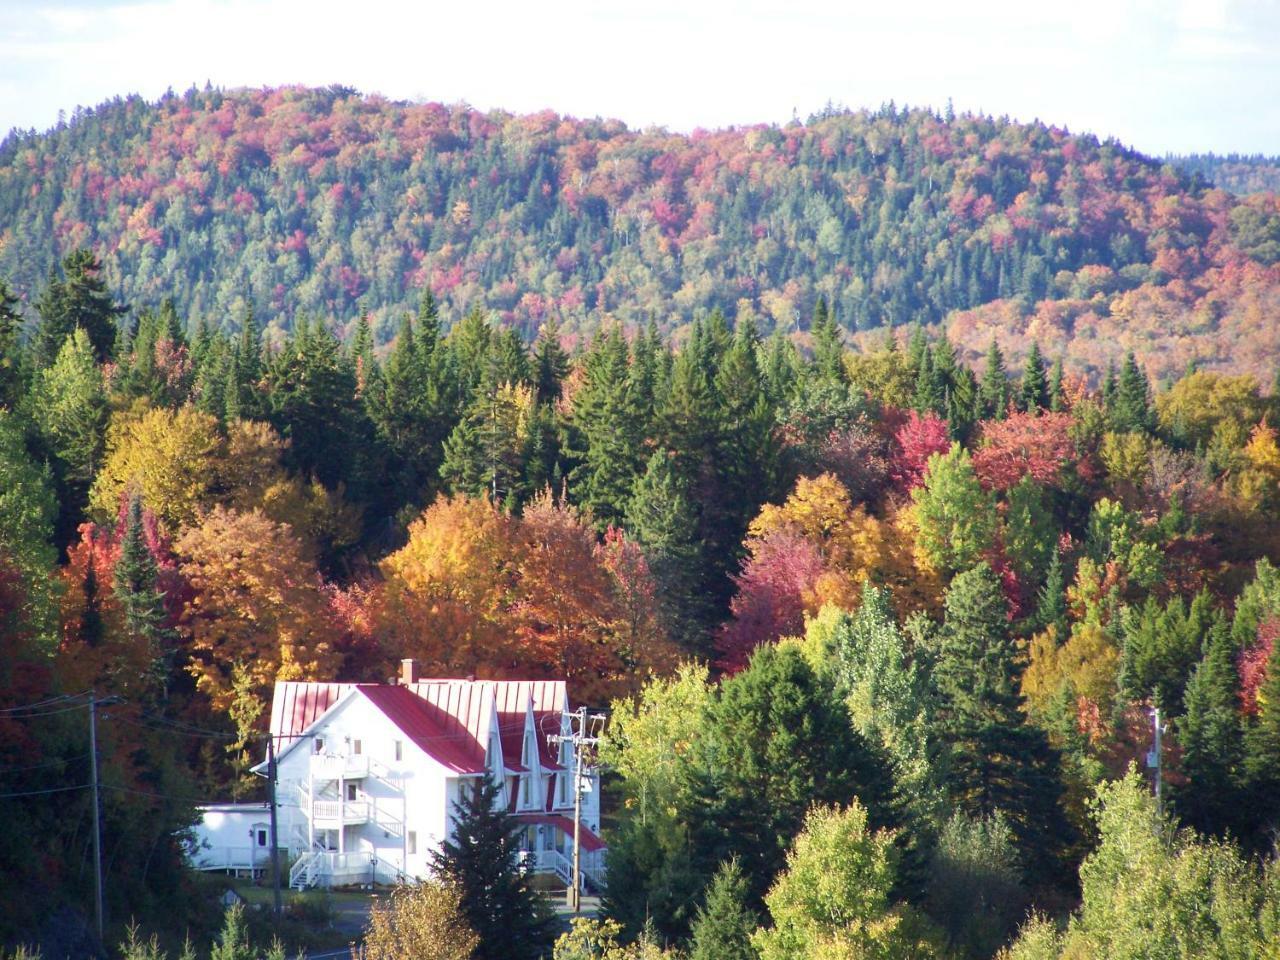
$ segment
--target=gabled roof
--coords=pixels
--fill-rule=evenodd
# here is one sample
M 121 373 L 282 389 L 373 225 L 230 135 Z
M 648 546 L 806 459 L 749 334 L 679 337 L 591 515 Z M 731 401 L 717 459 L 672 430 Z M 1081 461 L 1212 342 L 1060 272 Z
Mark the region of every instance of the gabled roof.
M 521 681 L 428 679 L 402 685 L 329 683 L 286 681 L 275 684 L 270 724 L 280 754 L 350 691 L 358 690 L 414 742 L 443 765 L 464 775 L 485 773 L 491 734 L 496 732 L 506 770 L 525 773 L 528 766 L 522 763 L 524 732 L 531 713 L 540 766 L 549 771 L 561 770 L 554 750 L 547 744 L 546 735 L 560 732 L 562 712 L 568 707 L 565 681 Z
M 415 744 L 445 767 L 462 774 L 483 774 L 486 770 L 486 740 L 478 737 L 482 724 L 467 727 L 434 703 L 402 686 L 378 685 L 361 685 L 356 689 L 371 702 Z

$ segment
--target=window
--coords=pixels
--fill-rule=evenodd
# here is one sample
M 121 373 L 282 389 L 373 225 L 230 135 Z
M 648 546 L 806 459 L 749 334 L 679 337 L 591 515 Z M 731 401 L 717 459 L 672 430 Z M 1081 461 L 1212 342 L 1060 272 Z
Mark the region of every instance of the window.
M 323 753 L 324 747 L 324 740 L 320 736 L 314 739 L 314 751 L 317 755 Z
M 359 738 L 352 741 L 352 751 L 353 755 L 362 755 L 362 742 Z
M 267 846 L 268 840 L 268 831 L 265 829 L 257 829 L 257 844 L 259 847 L 263 847 Z
M 396 762 L 401 762 L 403 758 L 403 745 L 401 740 L 394 740 L 394 758 Z
M 530 801 L 530 781 L 531 775 L 527 774 L 521 777 L 520 803 L 524 806 L 528 806 Z
M 417 851 L 417 836 L 416 831 L 409 831 L 407 834 L 407 851 L 409 855 L 416 855 Z
M 347 783 L 347 795 L 346 799 L 349 801 L 357 801 L 357 784 L 353 783 Z

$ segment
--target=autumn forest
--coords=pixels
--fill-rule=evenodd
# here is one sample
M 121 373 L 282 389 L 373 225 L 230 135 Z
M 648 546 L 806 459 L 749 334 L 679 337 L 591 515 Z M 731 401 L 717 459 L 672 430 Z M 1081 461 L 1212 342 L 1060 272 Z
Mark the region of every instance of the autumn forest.
M 0 818 L 0 944 L 70 932 L 91 885 L 83 723 L 68 699 L 90 690 L 113 701 L 100 725 L 108 912 L 164 930 L 167 915 L 201 915 L 180 842 L 198 801 L 261 796 L 260 740 L 276 679 L 385 681 L 403 657 L 440 676 L 567 678 L 572 698 L 609 711 L 604 763 L 608 879 L 599 923 L 556 944 L 479 941 L 475 957 L 899 958 L 1269 956 L 1280 934 L 1280 296 L 1280 212 L 1273 161 L 1244 157 L 1153 158 L 1054 127 L 925 110 L 827 111 L 804 122 L 678 135 L 602 121 L 395 103 L 342 89 L 277 88 L 120 99 L 0 144 Z M 1159 800 L 1153 794 L 1153 710 L 1163 721 Z

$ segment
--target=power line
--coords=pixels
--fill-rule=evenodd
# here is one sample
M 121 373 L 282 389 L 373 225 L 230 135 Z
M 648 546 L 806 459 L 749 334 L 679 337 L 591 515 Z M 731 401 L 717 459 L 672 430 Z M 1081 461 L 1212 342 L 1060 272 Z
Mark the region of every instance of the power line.
M 92 784 L 82 784 L 84 785 L 68 786 L 29 791 L 24 791 L 0 794 L 0 799 L 8 799 L 53 794 L 85 789 L 89 788 Z
M 28 704 L 4 708 L 0 708 L 0 714 L 8 714 L 37 709 L 74 700 L 82 699 L 87 696 L 87 691 L 73 695 L 65 694 Z
M 0 776 L 8 774 L 17 773 L 77 762 L 87 758 L 89 754 L 85 754 L 69 758 L 62 758 L 46 761 L 42 763 L 21 767 L 0 767 Z

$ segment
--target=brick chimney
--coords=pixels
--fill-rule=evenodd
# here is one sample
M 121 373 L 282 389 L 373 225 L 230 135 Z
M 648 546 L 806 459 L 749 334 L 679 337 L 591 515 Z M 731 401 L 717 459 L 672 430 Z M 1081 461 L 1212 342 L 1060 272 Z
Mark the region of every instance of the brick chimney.
M 416 660 L 410 658 L 406 658 L 401 661 L 401 668 L 399 680 L 400 684 L 405 685 L 416 683 L 418 679 Z

